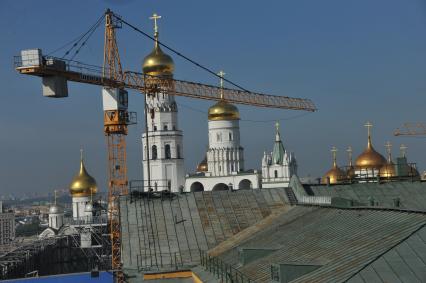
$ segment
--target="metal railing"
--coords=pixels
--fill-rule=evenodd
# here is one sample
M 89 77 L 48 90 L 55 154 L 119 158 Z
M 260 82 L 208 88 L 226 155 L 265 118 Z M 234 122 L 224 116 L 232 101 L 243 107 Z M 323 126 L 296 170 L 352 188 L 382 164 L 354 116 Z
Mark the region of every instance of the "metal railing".
M 251 279 L 235 268 L 221 260 L 220 258 L 216 257 L 211 257 L 207 252 L 200 250 L 200 254 L 201 266 L 207 271 L 213 274 L 218 279 L 222 282 L 229 283 L 227 282 L 238 283 L 245 283 L 256 282 Z

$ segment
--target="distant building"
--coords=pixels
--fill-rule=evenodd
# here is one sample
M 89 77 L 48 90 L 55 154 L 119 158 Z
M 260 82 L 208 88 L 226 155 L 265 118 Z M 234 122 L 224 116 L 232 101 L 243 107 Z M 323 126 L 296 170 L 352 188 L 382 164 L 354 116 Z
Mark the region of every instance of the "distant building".
M 368 128 L 368 135 L 367 146 L 363 152 L 356 158 L 354 166 L 352 163 L 352 150 L 350 146 L 347 150 L 349 157 L 349 164 L 345 167 L 338 167 L 336 160 L 336 154 L 337 150 L 334 146 L 332 149 L 333 157 L 333 165 L 331 169 L 325 173 L 321 180 L 321 184 L 357 183 L 385 181 L 393 181 L 405 179 L 417 180 L 420 179 L 420 175 L 416 168 L 415 164 L 408 163 L 405 151 L 408 148 L 402 144 L 400 148 L 401 153 L 399 157 L 394 160 L 392 158 L 391 149 L 392 145 L 388 141 L 385 145 L 387 153 L 387 158 L 380 154 L 373 146 L 371 135 L 371 130 L 372 124 L 368 122 L 364 125 Z
M 8 244 L 11 241 L 15 238 L 15 217 L 13 211 L 3 211 L 3 208 L 1 200 L 0 202 L 0 245 Z
M 293 175 L 297 175 L 297 163 L 293 153 L 288 153 L 283 144 L 281 138 L 279 130 L 279 124 L 277 121 L 276 126 L 275 144 L 274 144 L 273 151 L 269 154 L 265 152 L 262 161 L 262 188 L 288 187 L 290 180 Z

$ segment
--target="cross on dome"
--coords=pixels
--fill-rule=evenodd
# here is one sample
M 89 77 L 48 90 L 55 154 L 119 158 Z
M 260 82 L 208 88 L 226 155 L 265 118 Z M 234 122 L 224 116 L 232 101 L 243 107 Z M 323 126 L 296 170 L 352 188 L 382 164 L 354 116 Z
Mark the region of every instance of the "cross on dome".
M 391 154 L 392 144 L 389 142 L 391 141 L 387 141 L 385 144 L 386 151 L 388 156 L 388 161 L 390 164 L 391 160 Z
M 337 166 L 336 157 L 338 149 L 334 146 L 333 146 L 330 151 L 332 152 L 333 160 L 333 166 Z
M 406 157 L 406 151 L 408 148 L 406 145 L 402 144 L 401 143 L 400 148 L 401 157 Z
M 364 126 L 367 128 L 368 133 L 368 137 L 372 136 L 371 135 L 371 129 L 373 126 L 373 124 L 372 123 L 368 121 Z
M 224 98 L 223 93 L 223 89 L 222 91 L 224 84 L 224 79 L 223 81 L 224 76 L 226 73 L 222 70 L 220 70 L 217 74 L 220 78 L 220 87 L 221 89 L 220 94 L 220 98 L 222 99 Z
M 347 146 L 349 147 L 346 149 L 347 154 L 348 152 L 349 166 L 352 166 L 352 153 L 353 151 L 351 146 Z
M 148 18 L 154 21 L 154 33 L 157 34 L 158 34 L 158 27 L 157 20 L 161 19 L 162 18 L 161 16 L 156 14 L 155 12 L 151 17 Z

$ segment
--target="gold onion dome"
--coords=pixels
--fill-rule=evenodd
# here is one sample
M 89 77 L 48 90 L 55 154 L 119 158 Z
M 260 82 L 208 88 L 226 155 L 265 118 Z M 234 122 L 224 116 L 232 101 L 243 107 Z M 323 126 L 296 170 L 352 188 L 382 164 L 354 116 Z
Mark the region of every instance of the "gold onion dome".
M 208 170 L 207 157 L 205 157 L 198 165 L 196 169 L 197 172 L 207 172 Z
M 330 178 L 330 184 L 335 184 L 339 182 L 340 182 L 340 180 L 346 176 L 345 172 L 339 168 L 335 163 L 332 168 L 323 176 L 322 181 L 323 184 L 327 184 L 327 179 Z
M 396 175 L 395 164 L 391 161 L 389 162 L 388 162 L 380 168 L 380 177 L 388 178 L 395 177 Z
M 229 103 L 222 99 L 218 102 L 209 108 L 208 113 L 208 118 L 210 121 L 231 120 L 239 120 L 240 118 L 239 111 L 237 107 Z
M 380 170 L 380 177 L 387 178 L 395 177 L 396 176 L 396 172 L 395 165 L 392 161 L 391 150 L 391 146 L 392 146 L 390 142 L 386 142 L 385 146 L 387 150 L 388 156 L 386 164 L 381 167 Z
M 332 150 L 333 154 L 333 167 L 328 171 L 326 173 L 322 178 L 321 183 L 324 184 L 328 184 L 328 178 L 330 184 L 335 184 L 340 182 L 343 177 L 344 179 L 346 175 L 344 171 L 337 166 L 336 157 L 337 148 L 336 150 L 334 146 Z
M 153 50 L 149 55 L 147 55 L 144 59 L 142 66 L 143 73 L 148 74 L 155 75 L 159 75 L 166 74 L 171 75 L 174 70 L 174 63 L 172 57 L 164 53 L 161 49 L 157 41 Z
M 85 167 L 83 162 L 83 158 L 81 158 L 80 165 L 80 170 L 78 174 L 74 177 L 70 185 L 70 193 L 72 197 L 87 197 L 93 195 L 97 193 L 97 185 L 95 179 L 91 176 L 88 173 Z
M 373 148 L 372 144 L 371 139 L 372 138 L 368 137 L 368 144 L 366 149 L 357 158 L 355 163 L 358 168 L 375 168 L 379 169 L 384 165 L 387 163 L 385 158 Z
M 159 35 L 157 21 L 157 20 L 162 18 L 155 13 L 149 18 L 154 21 L 154 33 L 155 45 L 153 50 L 150 54 L 145 57 L 142 65 L 143 73 L 153 75 L 172 75 L 174 68 L 174 63 L 172 58 L 161 50 L 158 40 Z
M 357 168 L 362 169 L 369 169 L 373 168 L 375 169 L 379 169 L 384 165 L 387 163 L 385 158 L 374 149 L 371 140 L 370 130 L 373 125 L 369 122 L 368 122 L 364 125 L 366 126 L 368 130 L 368 140 L 367 147 L 357 158 L 355 163 Z

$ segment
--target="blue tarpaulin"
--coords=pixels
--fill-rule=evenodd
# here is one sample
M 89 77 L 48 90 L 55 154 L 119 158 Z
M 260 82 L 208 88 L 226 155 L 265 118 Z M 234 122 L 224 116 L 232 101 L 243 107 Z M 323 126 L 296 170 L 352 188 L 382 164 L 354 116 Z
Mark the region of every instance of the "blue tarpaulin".
M 99 272 L 99 277 L 92 277 L 90 272 L 86 273 L 66 274 L 47 276 L 45 277 L 27 278 L 8 280 L 2 281 L 2 282 L 31 283 L 76 283 L 74 282 L 83 283 L 113 283 L 113 275 L 108 272 Z

